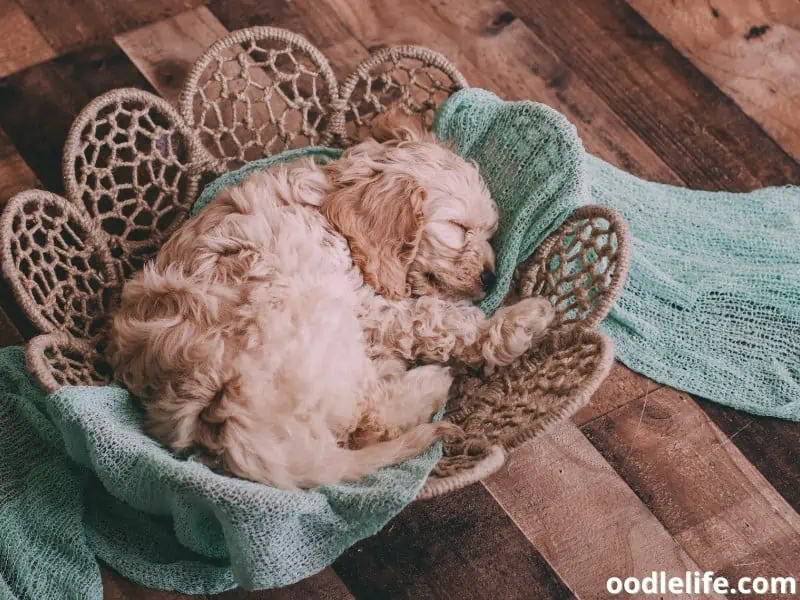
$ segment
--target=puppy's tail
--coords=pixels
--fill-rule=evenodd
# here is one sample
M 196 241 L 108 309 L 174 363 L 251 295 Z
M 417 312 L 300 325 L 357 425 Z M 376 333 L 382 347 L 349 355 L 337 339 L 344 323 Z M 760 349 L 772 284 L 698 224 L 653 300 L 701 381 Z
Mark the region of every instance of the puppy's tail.
M 419 425 L 394 439 L 378 443 L 356 450 L 344 449 L 332 443 L 315 456 L 313 452 L 295 448 L 295 452 L 307 453 L 304 457 L 285 458 L 281 460 L 272 448 L 268 455 L 256 456 L 260 448 L 267 449 L 263 444 L 230 446 L 226 448 L 225 459 L 226 466 L 233 474 L 286 489 L 305 489 L 343 482 L 353 482 L 384 467 L 396 464 L 419 455 L 433 443 L 442 438 L 460 433 L 460 428 L 450 422 L 439 422 Z

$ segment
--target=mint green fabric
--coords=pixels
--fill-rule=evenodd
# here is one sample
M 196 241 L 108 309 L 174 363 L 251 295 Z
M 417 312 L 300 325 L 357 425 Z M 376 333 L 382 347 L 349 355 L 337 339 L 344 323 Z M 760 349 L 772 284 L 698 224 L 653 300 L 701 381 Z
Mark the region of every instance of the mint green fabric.
M 441 139 L 451 141 L 462 155 L 476 162 L 500 208 L 501 224 L 495 243 L 498 256 L 498 284 L 481 306 L 491 313 L 506 295 L 514 268 L 576 207 L 588 203 L 604 204 L 618 210 L 627 220 L 632 236 L 632 265 L 623 294 L 601 326 L 615 341 L 617 357 L 627 366 L 659 382 L 735 408 L 762 415 L 800 421 L 800 188 L 795 186 L 774 187 L 743 194 L 698 191 L 641 180 L 587 154 L 564 117 L 544 105 L 531 102 L 504 102 L 490 92 L 470 88 L 453 95 L 440 109 L 434 127 Z

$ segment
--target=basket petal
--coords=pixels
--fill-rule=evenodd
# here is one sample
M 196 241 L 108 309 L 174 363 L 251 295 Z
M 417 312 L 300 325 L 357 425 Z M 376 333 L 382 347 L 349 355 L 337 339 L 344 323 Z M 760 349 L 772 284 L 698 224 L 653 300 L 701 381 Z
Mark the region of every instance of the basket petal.
M 164 100 L 141 90 L 119 89 L 100 96 L 84 109 L 73 124 L 66 142 L 63 167 L 67 197 L 75 204 L 82 207 L 106 235 L 121 278 L 126 278 L 156 253 L 161 244 L 185 219 L 197 195 L 200 172 L 210 160 L 176 111 Z
M 330 103 L 336 100 L 338 91 L 336 79 L 324 55 L 301 36 L 282 29 L 267 27 L 255 27 L 237 31 L 215 43 L 197 60 L 187 79 L 180 100 L 181 113 L 206 148 L 219 162 L 220 171 L 236 168 L 252 160 L 273 155 L 286 149 L 329 143 L 325 133 Z
M 102 333 L 106 314 L 119 288 L 119 279 L 103 235 L 83 211 L 55 194 L 38 190 L 29 190 L 16 195 L 7 205 L 0 220 L 0 238 L 3 242 L 2 251 L 2 269 L 20 305 L 35 326 L 45 333 L 57 330 L 67 331 L 74 337 L 89 340 L 97 339 Z
M 84 386 L 94 386 L 107 385 L 111 380 L 112 369 L 104 362 L 100 354 L 88 343 L 75 339 L 63 332 L 42 335 L 32 339 L 26 346 L 26 366 L 42 388 L 50 394 L 65 385 Z
M 409 114 L 419 114 L 426 128 L 431 128 L 435 111 L 452 93 L 468 86 L 467 81 L 451 62 L 442 55 L 427 48 L 407 45 L 381 49 L 362 62 L 341 86 L 338 109 L 332 120 L 331 129 L 339 145 L 347 146 L 368 137 L 372 118 L 392 104 L 399 103 Z
M 506 302 L 515 302 L 518 298 L 536 295 L 548 297 L 556 308 L 558 322 L 563 326 L 578 323 L 585 327 L 593 327 L 603 320 L 622 291 L 629 267 L 630 239 L 625 221 L 617 212 L 604 206 L 588 205 L 579 209 L 537 249 L 533 256 L 518 268 L 515 293 L 509 296 Z
M 444 454 L 417 499 L 425 499 L 460 488 L 488 477 L 504 464 L 506 455 L 527 441 L 550 430 L 552 426 L 567 419 L 586 404 L 608 374 L 613 362 L 613 344 L 609 338 L 596 330 L 579 327 L 565 327 L 554 331 L 536 348 L 531 350 L 513 365 L 499 369 L 490 375 L 468 374 L 459 376 L 451 389 L 450 407 L 457 398 L 458 404 L 448 415 L 448 419 L 460 425 L 466 434 L 465 438 L 445 446 Z

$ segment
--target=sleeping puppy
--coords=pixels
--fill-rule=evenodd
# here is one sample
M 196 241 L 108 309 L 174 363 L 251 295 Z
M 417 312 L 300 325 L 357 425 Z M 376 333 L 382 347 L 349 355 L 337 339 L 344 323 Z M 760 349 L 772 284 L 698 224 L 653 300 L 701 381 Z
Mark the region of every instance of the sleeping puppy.
M 487 318 L 474 304 L 494 282 L 494 254 L 489 242 L 498 225 L 497 209 L 474 165 L 464 161 L 398 111 L 384 113 L 371 139 L 347 150 L 341 158 L 322 167 L 309 160 L 274 166 L 225 191 L 173 235 L 153 261 L 124 286 L 120 307 L 112 320 L 109 355 L 118 379 L 143 400 L 149 432 L 173 451 L 203 452 L 227 473 L 289 490 L 356 480 L 380 468 L 416 456 L 437 439 L 460 433 L 454 424 L 429 422 L 446 401 L 452 377 L 449 365 L 457 361 L 472 367 L 509 365 L 542 337 L 554 314 L 546 299 L 526 299 Z

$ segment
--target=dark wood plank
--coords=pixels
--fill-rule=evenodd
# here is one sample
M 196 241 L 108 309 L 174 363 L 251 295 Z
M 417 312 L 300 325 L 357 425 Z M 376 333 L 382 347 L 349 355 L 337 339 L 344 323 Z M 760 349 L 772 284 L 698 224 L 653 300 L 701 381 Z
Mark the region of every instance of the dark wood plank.
M 800 516 L 746 458 L 727 435 L 718 429 L 692 398 L 668 388 L 664 388 L 588 423 L 582 429 L 589 439 L 665 527 L 702 569 L 724 574 L 732 580 L 744 577 L 792 576 L 800 572 Z
M 535 439 L 512 454 L 506 467 L 485 482 L 486 487 L 579 598 L 602 598 L 608 577 L 646 577 L 654 571 L 664 571 L 671 576 L 683 576 L 686 571 L 700 570 L 697 563 L 676 541 L 631 489 L 573 424 L 565 423 L 556 428 L 552 433 Z
M 790 505 L 800 513 L 800 423 L 750 415 L 699 398 L 698 403 L 714 423 L 758 470 L 763 474 Z
M 0 126 L 23 158 L 47 189 L 59 193 L 63 192 L 61 173 L 62 150 L 69 128 L 78 112 L 91 100 L 102 93 L 115 88 L 128 86 L 150 89 L 149 84 L 120 49 L 115 44 L 106 44 L 82 50 L 12 75 L 0 81 Z
M 479 484 L 430 501 L 413 503 L 378 534 L 357 544 L 334 563 L 334 569 L 356 598 L 387 600 L 397 598 L 420 600 L 429 598 L 512 599 L 528 599 L 573 598 L 570 591 L 487 491 Z
M 58 55 L 84 46 L 107 42 L 116 34 L 163 19 L 202 4 L 202 0 L 72 0 L 68 1 L 16 0 Z
M 19 154 L 4 131 L 0 130 L 0 210 L 9 199 L 19 192 L 30 188 L 37 187 L 38 181 L 34 174 Z
M 725 95 L 630 7 L 620 0 L 577 0 L 573 2 L 527 2 L 523 0 L 508 0 L 512 11 L 619 115 L 689 186 L 702 189 L 748 190 L 767 185 L 800 182 L 800 165 L 778 146 Z
M 0 0 L 0 46 L 0 78 L 35 64 L 48 60 L 55 56 L 54 51 L 14 0 Z

